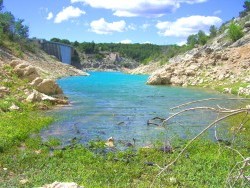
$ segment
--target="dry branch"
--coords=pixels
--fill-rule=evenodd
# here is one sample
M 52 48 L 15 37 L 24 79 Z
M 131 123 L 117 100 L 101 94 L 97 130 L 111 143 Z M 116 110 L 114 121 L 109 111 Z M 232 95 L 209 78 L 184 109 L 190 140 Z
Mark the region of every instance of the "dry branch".
M 210 124 L 197 135 L 191 140 L 188 143 L 177 156 L 173 161 L 166 166 L 157 174 L 152 183 L 150 187 L 153 187 L 154 184 L 158 176 L 159 176 L 171 166 L 177 162 L 177 161 L 182 155 L 191 144 L 198 138 L 205 133 L 208 129 L 212 127 L 216 124 L 222 121 L 223 120 L 236 115 L 240 114 L 244 112 L 246 112 L 246 110 L 245 109 L 241 109 L 239 110 L 231 113 L 216 120 Z
M 177 116 L 185 112 L 197 110 L 208 110 L 220 113 L 232 113 L 240 111 L 245 111 L 248 109 L 242 108 L 243 109 L 229 110 L 222 110 L 211 107 L 193 107 L 195 108 L 191 108 L 185 109 L 174 114 L 169 117 L 162 122 L 162 126 L 168 121 L 176 116 Z
M 172 110 L 185 106 L 196 103 L 201 102 L 215 100 L 250 100 L 250 98 L 207 98 L 209 99 L 204 99 L 192 101 L 188 102 L 172 108 L 169 110 Z

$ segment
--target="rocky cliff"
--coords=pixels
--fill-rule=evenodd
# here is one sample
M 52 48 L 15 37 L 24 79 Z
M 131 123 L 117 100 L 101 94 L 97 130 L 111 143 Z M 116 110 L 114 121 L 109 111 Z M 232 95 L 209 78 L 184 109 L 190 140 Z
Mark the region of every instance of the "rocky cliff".
M 209 87 L 227 93 L 232 93 L 240 95 L 250 96 L 250 23 L 246 22 L 244 25 L 244 30 L 245 34 L 243 38 L 233 43 L 227 39 L 227 30 L 222 34 L 213 39 L 209 44 L 191 50 L 184 54 L 175 57 L 169 60 L 169 64 L 168 64 L 152 73 L 147 82 L 148 84 L 157 85 L 164 85 L 193 86 Z
M 133 69 L 139 66 L 139 62 L 135 61 L 135 60 L 123 57 L 117 52 L 101 52 L 98 54 L 80 54 L 80 58 L 81 64 L 83 69 L 90 70 L 95 70 L 114 71 L 121 71 L 124 69 Z

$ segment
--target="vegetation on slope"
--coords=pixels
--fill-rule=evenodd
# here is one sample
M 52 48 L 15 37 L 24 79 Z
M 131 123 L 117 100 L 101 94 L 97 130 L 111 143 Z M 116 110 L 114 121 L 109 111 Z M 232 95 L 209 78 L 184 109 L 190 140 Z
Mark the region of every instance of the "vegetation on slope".
M 0 46 L 5 48 L 9 50 L 15 55 L 19 57 L 23 57 L 23 52 L 24 50 L 28 50 L 32 52 L 34 52 L 35 48 L 33 43 L 29 41 L 28 37 L 29 35 L 29 27 L 25 25 L 24 26 L 24 21 L 23 19 L 15 18 L 13 14 L 11 12 L 3 11 L 3 0 L 0 0 Z

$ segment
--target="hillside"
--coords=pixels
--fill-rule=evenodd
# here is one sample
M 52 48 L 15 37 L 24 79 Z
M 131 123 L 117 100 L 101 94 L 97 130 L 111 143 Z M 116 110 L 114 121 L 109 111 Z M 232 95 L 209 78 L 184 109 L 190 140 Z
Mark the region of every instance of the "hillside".
M 250 96 L 250 56 L 249 52 L 250 48 L 250 26 L 249 19 L 250 15 L 249 14 L 241 18 L 235 18 L 233 22 L 243 26 L 244 37 L 234 42 L 228 38 L 228 32 L 229 23 L 224 25 L 224 32 L 218 35 L 210 41 L 205 46 L 199 46 L 181 55 L 176 56 L 170 59 L 168 64 L 154 71 L 146 83 L 153 85 L 176 85 L 185 87 L 188 86 L 193 86 L 206 87 L 218 90 L 225 93 L 231 93 L 246 96 Z

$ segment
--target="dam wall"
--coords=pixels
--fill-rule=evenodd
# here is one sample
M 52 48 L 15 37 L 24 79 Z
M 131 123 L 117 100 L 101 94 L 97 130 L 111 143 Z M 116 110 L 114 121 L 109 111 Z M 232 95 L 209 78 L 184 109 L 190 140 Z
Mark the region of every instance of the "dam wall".
M 61 43 L 48 41 L 44 40 L 40 40 L 39 43 L 44 51 L 50 55 L 56 56 L 55 57 L 59 60 L 64 63 L 67 64 L 71 64 L 71 60 L 73 55 L 74 50 L 72 46 Z

